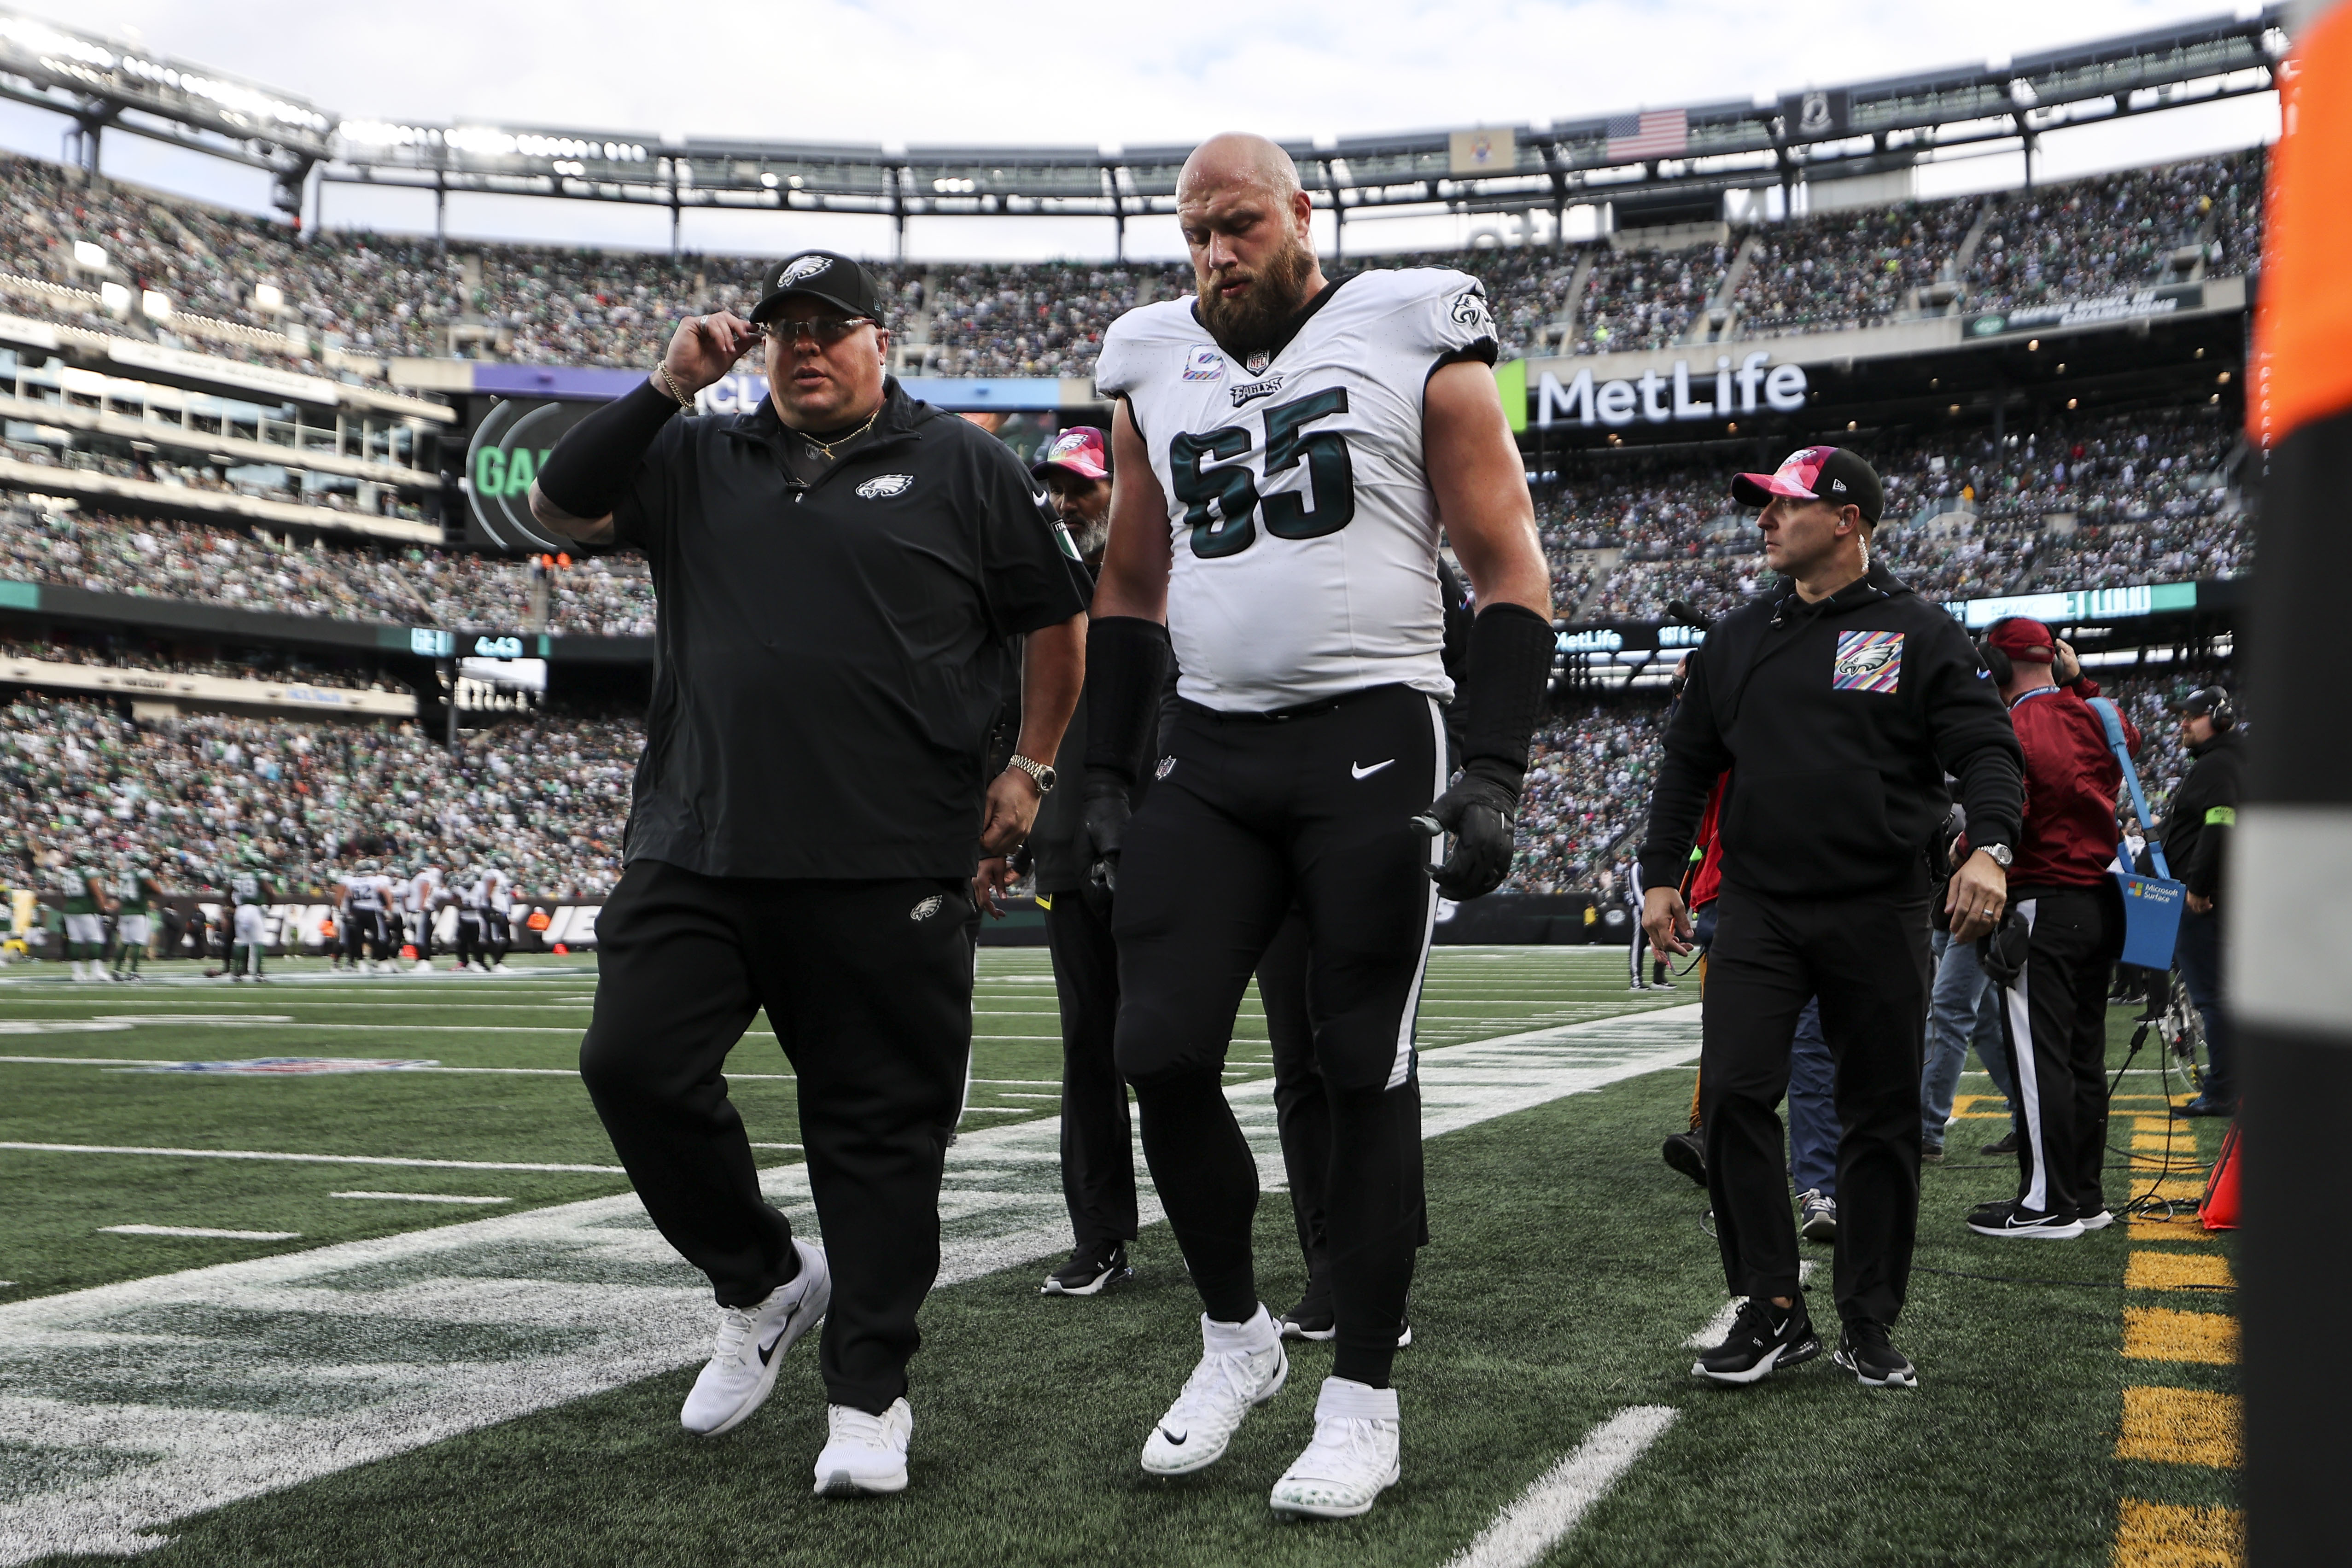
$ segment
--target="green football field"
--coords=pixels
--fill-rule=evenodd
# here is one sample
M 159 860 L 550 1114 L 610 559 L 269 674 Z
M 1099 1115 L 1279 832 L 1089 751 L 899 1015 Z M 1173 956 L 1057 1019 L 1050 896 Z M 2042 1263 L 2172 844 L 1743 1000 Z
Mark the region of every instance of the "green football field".
M 1055 1156 L 1058 1030 L 1044 951 L 982 951 L 972 1090 L 942 1195 L 946 1257 L 913 1371 L 912 1488 L 896 1499 L 833 1501 L 810 1495 L 824 1421 L 813 1343 L 795 1351 L 758 1416 L 719 1440 L 688 1438 L 675 1418 L 712 1328 L 708 1291 L 646 1225 L 572 1070 L 594 988 L 593 960 L 556 960 L 512 977 L 334 977 L 319 963 L 276 965 L 270 986 L 232 986 L 171 965 L 140 986 L 73 985 L 46 964 L 0 973 L 0 1563 L 146 1559 L 159 1564 L 1174 1563 L 1431 1564 L 2219 1563 L 2236 1560 L 2237 1404 L 2230 1248 L 2181 1211 L 2061 1244 L 1979 1240 L 1959 1222 L 1969 1204 L 2007 1193 L 2014 1166 L 1976 1152 L 2005 1128 L 1981 1073 L 1966 1079 L 1948 1163 L 1926 1173 L 1918 1268 L 1897 1340 L 1922 1369 L 1917 1391 L 1864 1390 L 1826 1358 L 1740 1391 L 1695 1382 L 1692 1343 L 1729 1312 L 1702 1193 L 1658 1161 L 1660 1138 L 1685 1126 L 1699 1038 L 1695 991 L 1627 993 L 1622 949 L 1437 949 L 1420 1015 L 1432 1231 L 1396 1375 L 1405 1417 L 1404 1478 L 1363 1521 L 1279 1523 L 1265 1494 L 1306 1439 L 1328 1346 L 1297 1346 L 1288 1390 L 1251 1418 L 1218 1466 L 1176 1483 L 1145 1478 L 1135 1454 L 1198 1354 L 1197 1306 L 1164 1224 L 1146 1224 L 1134 1283 L 1095 1299 L 1040 1298 L 1036 1283 L 1069 1247 Z M 2221 1130 L 2167 1117 L 2168 1081 L 2144 1051 L 2116 1092 L 2110 1197 L 2195 1197 Z M 1303 1283 L 1275 1147 L 1264 1027 L 1252 999 L 1234 1045 L 1229 1092 L 1261 1161 L 1261 1290 L 1278 1311 Z M 813 1235 L 788 1067 L 760 1021 L 730 1066 L 772 1197 Z M 1831 1321 L 1829 1248 L 1811 1244 L 1816 1318 Z M 2116 1066 L 2131 1031 L 2119 1009 L 2110 1027 Z

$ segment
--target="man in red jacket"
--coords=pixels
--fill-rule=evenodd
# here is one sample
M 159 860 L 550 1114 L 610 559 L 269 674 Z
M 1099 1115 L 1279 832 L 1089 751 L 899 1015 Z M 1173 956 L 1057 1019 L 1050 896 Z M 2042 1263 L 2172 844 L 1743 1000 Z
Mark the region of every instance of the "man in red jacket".
M 2098 693 L 2046 624 L 2014 617 L 1995 622 L 1984 640 L 1984 657 L 2007 705 L 2025 761 L 2024 821 L 2009 873 L 2012 916 L 1989 938 L 1986 968 L 2003 988 L 2003 1034 L 2021 1111 L 2019 1196 L 1971 1209 L 1968 1227 L 1985 1236 L 2069 1239 L 2112 1223 L 2100 1189 L 2105 1150 L 2105 984 L 2123 945 L 2124 921 L 2119 888 L 2108 869 L 2116 853 L 2116 805 L 2122 775 L 2100 716 L 2087 703 Z M 2126 744 L 2137 755 L 2140 734 L 2123 717 Z

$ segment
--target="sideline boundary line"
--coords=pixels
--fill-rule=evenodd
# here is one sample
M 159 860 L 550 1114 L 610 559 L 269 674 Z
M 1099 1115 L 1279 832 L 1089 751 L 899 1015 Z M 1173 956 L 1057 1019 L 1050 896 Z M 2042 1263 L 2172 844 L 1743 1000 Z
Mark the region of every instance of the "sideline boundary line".
M 1661 1406 L 1635 1406 L 1622 1410 L 1592 1431 L 1446 1564 L 1446 1568 L 1529 1568 L 1569 1533 L 1624 1473 L 1679 1417 L 1675 1408 Z

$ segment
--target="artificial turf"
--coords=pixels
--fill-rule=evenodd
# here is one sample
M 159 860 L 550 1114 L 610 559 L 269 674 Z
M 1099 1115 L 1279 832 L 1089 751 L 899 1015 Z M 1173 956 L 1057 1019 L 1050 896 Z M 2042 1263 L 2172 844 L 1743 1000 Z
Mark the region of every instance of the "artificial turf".
M 809 1462 L 823 1440 L 823 1397 L 810 1346 L 794 1352 L 762 1412 L 724 1439 L 689 1440 L 675 1425 L 688 1367 L 186 1519 L 148 1560 L 162 1565 L 427 1563 L 1444 1563 L 1595 1426 L 1629 1406 L 1667 1406 L 1679 1417 L 1544 1562 L 1562 1563 L 2108 1563 L 2121 1500 L 2234 1507 L 2230 1469 L 2116 1455 L 2127 1387 L 2232 1393 L 2233 1364 L 2125 1356 L 2125 1309 L 2227 1312 L 2227 1292 L 2124 1289 L 2133 1254 L 2227 1258 L 2200 1232 L 2156 1244 L 2127 1224 L 2067 1245 L 1982 1241 L 1959 1225 L 1968 1205 L 2005 1193 L 2012 1167 L 1974 1153 L 2002 1126 L 1978 1100 L 1951 1135 L 1952 1162 L 1926 1172 L 1919 1265 L 1897 1340 L 1922 1369 L 1917 1391 L 1865 1390 L 1823 1359 L 1738 1392 L 1696 1385 L 1686 1340 L 1726 1299 L 1702 1193 L 1658 1162 L 1658 1139 L 1683 1124 L 1691 1076 L 1669 1068 L 1439 1136 L 1427 1148 L 1432 1232 L 1412 1300 L 1415 1342 L 1396 1370 L 1406 1417 L 1403 1479 L 1364 1521 L 1307 1527 L 1274 1521 L 1265 1492 L 1307 1437 L 1328 1346 L 1297 1346 L 1289 1390 L 1250 1419 L 1217 1467 L 1172 1484 L 1142 1477 L 1135 1450 L 1197 1355 L 1196 1304 L 1163 1226 L 1137 1243 L 1138 1281 L 1096 1300 L 1041 1299 L 1032 1266 L 938 1290 L 924 1311 L 910 1490 L 899 1498 L 837 1503 L 810 1496 Z M 559 1078 L 192 1079 L 1 1065 L 0 1139 L 283 1149 L 340 1145 L 468 1157 L 610 1163 L 575 1084 Z M 39 1222 L 0 1239 L 0 1276 L 25 1281 L 54 1253 L 48 1291 L 123 1276 L 105 1252 L 180 1244 L 90 1234 L 118 1213 L 252 1228 L 319 1228 L 285 1246 L 208 1242 L 161 1267 L 288 1249 L 479 1213 L 352 1217 L 330 1186 L 509 1194 L 519 1206 L 620 1191 L 618 1177 L 338 1168 L 0 1153 L 0 1170 Z M 1484 1038 L 1692 995 L 1627 997 L 1602 955 L 1439 954 L 1423 1038 Z M 16 1036 L 11 1053 L 85 1056 L 400 1054 L 480 1064 L 542 1064 L 570 1052 L 563 1036 L 358 1037 L 298 1048 L 209 1027 L 155 1035 Z M 984 954 L 983 1008 L 1051 1019 L 1040 954 Z M 978 1076 L 1049 1081 L 1057 1048 L 1013 1018 L 985 1028 Z M 1280 1308 L 1302 1283 L 1285 1198 L 1272 1192 L 1258 1215 L 1262 1294 Z M 102 1457 L 25 1444 L 0 1448 L 0 1476 L 103 1484 Z M 754 1132 L 789 1140 L 789 1084 L 740 1084 Z M 2132 1075 L 2116 1109 L 2163 1118 L 2160 1081 Z M 1817 1317 L 1829 1322 L 1828 1249 L 1810 1244 Z M 1262 1025 L 1244 1028 L 1236 1073 L 1263 1072 Z M 308 1016 L 290 986 L 267 994 L 268 1011 Z M 1051 1102 L 1003 1100 L 1006 1121 L 1051 1112 Z M 162 1010 L 110 992 L 88 1010 Z M 775 1071 L 772 1044 L 739 1070 Z M 36 1013 L 6 992 L 0 1018 Z

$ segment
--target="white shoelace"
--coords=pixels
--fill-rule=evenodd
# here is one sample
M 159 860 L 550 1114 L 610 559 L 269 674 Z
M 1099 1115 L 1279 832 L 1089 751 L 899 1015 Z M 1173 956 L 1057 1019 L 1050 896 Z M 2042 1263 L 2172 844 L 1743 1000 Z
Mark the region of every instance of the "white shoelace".
M 1189 1378 L 1170 1414 L 1190 1421 L 1202 1415 L 1220 1421 L 1230 1421 L 1237 1411 L 1246 1408 L 1256 1391 L 1248 1368 L 1252 1352 L 1222 1352 L 1205 1355 Z
M 885 1420 L 882 1416 L 850 1406 L 832 1406 L 829 1409 L 829 1436 L 834 1442 L 848 1441 L 866 1448 L 880 1449 L 891 1447 L 886 1437 Z
M 756 1321 L 751 1310 L 738 1308 L 720 1308 L 719 1324 L 713 1357 L 715 1361 L 740 1361 L 743 1351 L 752 1335 Z
M 1314 1436 L 1307 1448 L 1291 1468 L 1291 1472 L 1306 1479 L 1356 1479 L 1367 1472 L 1384 1470 L 1387 1462 L 1379 1421 L 1359 1417 L 1336 1416 L 1318 1418 Z

